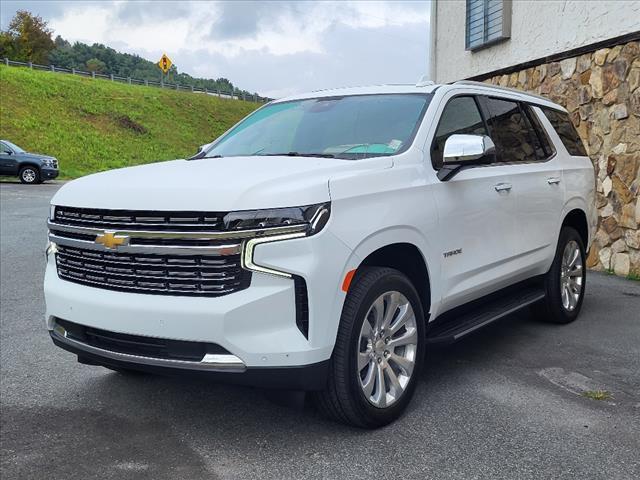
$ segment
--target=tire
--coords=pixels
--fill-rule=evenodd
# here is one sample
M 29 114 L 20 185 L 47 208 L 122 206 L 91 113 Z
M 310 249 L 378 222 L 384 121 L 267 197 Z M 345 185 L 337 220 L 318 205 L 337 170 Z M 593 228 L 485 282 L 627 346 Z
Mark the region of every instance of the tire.
M 38 168 L 33 166 L 25 166 L 20 169 L 19 176 L 21 182 L 25 184 L 37 184 L 41 183 L 41 179 L 40 172 Z
M 575 229 L 570 227 L 562 227 L 553 263 L 544 280 L 545 298 L 539 303 L 533 306 L 534 315 L 540 320 L 551 323 L 564 324 L 572 322 L 578 317 L 583 302 L 586 284 L 586 258 L 585 247 L 581 237 Z M 577 250 L 577 255 L 568 253 Z
M 425 346 L 425 322 L 422 305 L 415 288 L 407 277 L 396 269 L 377 267 L 364 267 L 356 274 L 345 300 L 333 353 L 330 364 L 326 390 L 314 393 L 317 406 L 328 417 L 343 423 L 363 428 L 375 428 L 383 426 L 399 418 L 411 400 L 422 368 Z M 381 337 L 377 326 L 388 327 Z M 379 386 L 384 383 L 384 389 Z

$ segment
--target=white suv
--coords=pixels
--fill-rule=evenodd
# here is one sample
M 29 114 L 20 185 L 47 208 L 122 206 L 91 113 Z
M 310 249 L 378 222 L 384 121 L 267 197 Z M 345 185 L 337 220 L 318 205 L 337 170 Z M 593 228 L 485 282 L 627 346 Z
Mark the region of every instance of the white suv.
M 321 409 L 336 419 L 361 427 L 377 427 L 396 419 L 406 407 L 419 380 L 425 351 L 430 343 L 453 341 L 529 304 L 539 319 L 564 324 L 578 317 L 585 289 L 585 258 L 596 220 L 593 167 L 565 109 L 543 98 L 476 83 L 460 82 L 448 85 L 381 86 L 322 91 L 272 102 L 251 114 L 192 158 L 94 174 L 64 185 L 52 199 L 45 284 L 47 326 L 55 344 L 76 354 L 80 362 L 119 370 L 208 375 L 221 381 L 311 391 Z

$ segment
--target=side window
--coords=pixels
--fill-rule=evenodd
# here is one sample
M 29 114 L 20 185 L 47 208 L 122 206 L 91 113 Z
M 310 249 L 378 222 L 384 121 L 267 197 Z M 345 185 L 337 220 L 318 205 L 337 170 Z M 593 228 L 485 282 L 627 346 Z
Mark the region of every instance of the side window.
M 9 152 L 11 152 L 11 150 L 4 142 L 0 142 L 0 154 L 6 154 Z
M 491 137 L 495 144 L 499 162 L 532 162 L 538 160 L 530 125 L 527 118 L 522 112 L 518 102 L 488 97 L 486 101 L 490 116 L 489 121 L 491 132 Z
M 587 154 L 583 144 L 567 113 L 546 107 L 540 107 L 556 131 L 560 139 L 571 156 L 587 156 Z
M 525 104 L 521 104 L 521 108 L 525 112 L 530 125 L 532 129 L 533 139 L 536 154 L 539 160 L 544 160 L 548 159 L 555 154 L 555 149 L 547 134 L 546 130 L 542 126 L 539 121 L 538 117 L 531 107 L 531 106 Z
M 443 165 L 442 158 L 445 142 L 452 134 L 464 134 L 487 135 L 487 131 L 475 99 L 471 96 L 460 96 L 452 99 L 448 102 L 443 111 L 439 120 L 431 149 L 431 155 L 432 163 L 435 168 L 439 168 Z

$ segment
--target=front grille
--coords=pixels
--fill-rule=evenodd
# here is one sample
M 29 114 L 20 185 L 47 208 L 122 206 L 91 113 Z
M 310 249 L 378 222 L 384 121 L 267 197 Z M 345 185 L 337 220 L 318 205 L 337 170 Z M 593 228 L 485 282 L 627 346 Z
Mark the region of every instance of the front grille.
M 205 255 L 124 254 L 92 250 L 58 245 L 58 251 L 56 255 L 57 269 L 60 278 L 72 282 L 104 289 L 139 293 L 215 297 L 239 291 L 249 287 L 251 272 L 242 269 L 240 255 L 215 256 Z
M 133 335 L 118 333 L 85 326 L 57 318 L 55 322 L 65 329 L 67 337 L 85 344 L 105 350 L 132 355 L 147 357 L 188 361 L 201 361 L 206 354 L 230 354 L 227 350 L 217 344 L 201 342 L 182 341 Z
M 103 229 L 149 230 L 160 231 L 222 231 L 224 226 L 223 219 L 226 213 L 218 212 L 185 212 L 130 210 L 114 210 L 79 208 L 60 206 L 55 207 L 54 221 L 58 224 Z

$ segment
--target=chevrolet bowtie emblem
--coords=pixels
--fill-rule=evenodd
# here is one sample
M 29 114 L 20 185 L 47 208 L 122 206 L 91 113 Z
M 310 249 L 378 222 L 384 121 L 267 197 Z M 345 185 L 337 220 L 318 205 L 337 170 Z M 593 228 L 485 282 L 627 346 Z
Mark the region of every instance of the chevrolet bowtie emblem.
M 102 244 L 105 248 L 110 249 L 115 249 L 119 246 L 128 244 L 129 237 L 120 235 L 116 236 L 114 232 L 105 231 L 103 234 L 99 234 L 96 238 L 95 243 Z

